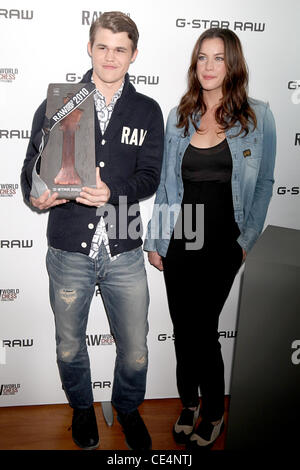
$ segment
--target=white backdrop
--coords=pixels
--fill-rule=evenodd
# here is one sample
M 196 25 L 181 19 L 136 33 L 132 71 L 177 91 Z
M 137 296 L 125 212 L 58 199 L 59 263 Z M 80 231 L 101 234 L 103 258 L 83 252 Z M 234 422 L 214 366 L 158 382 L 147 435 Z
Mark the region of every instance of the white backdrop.
M 166 120 L 170 109 L 177 104 L 186 87 L 186 75 L 192 49 L 199 35 L 207 28 L 213 26 L 230 27 L 240 36 L 250 72 L 250 95 L 269 102 L 277 123 L 278 145 L 274 192 L 266 223 L 300 229 L 299 203 L 300 199 L 300 70 L 299 61 L 300 39 L 299 33 L 300 5 L 298 0 L 289 0 L 276 2 L 256 0 L 245 2 L 239 0 L 200 2 L 195 0 L 147 1 L 130 0 L 124 1 L 105 0 L 101 2 L 92 0 L 65 2 L 54 0 L 49 4 L 35 0 L 4 0 L 0 9 L 0 104 L 0 154 L 1 162 L 0 185 L 1 222 L 0 235 L 0 406 L 31 404 L 64 403 L 66 399 L 61 387 L 56 364 L 53 317 L 48 300 L 48 281 L 45 266 L 47 215 L 34 214 L 23 202 L 20 187 L 20 172 L 25 155 L 34 111 L 46 96 L 48 83 L 78 81 L 91 65 L 86 46 L 91 21 L 103 11 L 120 10 L 130 15 L 140 30 L 139 55 L 129 72 L 138 91 L 150 95 L 160 103 Z M 174 346 L 162 274 L 146 262 L 151 299 L 149 314 L 150 329 L 148 338 L 149 364 L 147 398 L 177 397 Z M 115 349 L 101 301 L 95 292 L 88 325 L 87 340 L 90 355 L 95 402 L 110 400 Z M 220 333 L 225 364 L 226 394 L 230 392 L 230 375 L 236 325 L 236 315 L 241 272 L 237 277 L 220 319 Z M 153 203 L 152 198 L 142 203 L 142 216 L 145 227 L 150 217 Z

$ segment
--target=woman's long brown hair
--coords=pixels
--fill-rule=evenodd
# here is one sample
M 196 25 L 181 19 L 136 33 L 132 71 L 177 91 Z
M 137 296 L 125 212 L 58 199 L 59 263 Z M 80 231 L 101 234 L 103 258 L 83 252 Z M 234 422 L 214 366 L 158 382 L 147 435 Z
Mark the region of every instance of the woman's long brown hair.
M 242 126 L 237 136 L 244 131 L 246 136 L 248 134 L 250 120 L 255 128 L 257 124 L 256 116 L 249 104 L 247 92 L 248 82 L 248 72 L 240 41 L 236 34 L 228 29 L 212 28 L 205 31 L 199 38 L 196 43 L 192 53 L 191 63 L 188 72 L 188 89 L 182 98 L 177 111 L 178 119 L 177 128 L 184 128 L 184 135 L 188 135 L 189 119 L 198 131 L 196 120 L 198 114 L 204 115 L 207 109 L 203 98 L 202 89 L 196 73 L 197 63 L 202 43 L 205 39 L 221 38 L 224 44 L 224 56 L 227 73 L 222 85 L 222 90 L 223 96 L 220 105 L 216 110 L 215 117 L 218 124 L 223 131 L 229 130 L 238 122 Z

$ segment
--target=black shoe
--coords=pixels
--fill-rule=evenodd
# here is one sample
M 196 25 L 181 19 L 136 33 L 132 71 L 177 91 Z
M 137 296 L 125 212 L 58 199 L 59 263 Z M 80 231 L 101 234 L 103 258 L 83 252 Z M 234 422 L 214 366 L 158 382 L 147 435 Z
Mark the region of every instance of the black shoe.
M 92 405 L 89 409 L 82 409 L 74 408 L 73 412 L 72 427 L 72 437 L 75 444 L 84 449 L 89 450 L 96 449 L 99 445 L 99 438 L 96 418 L 94 408 Z
M 173 428 L 173 435 L 176 442 L 180 444 L 184 444 L 187 443 L 193 431 L 199 416 L 199 405 L 196 410 L 192 410 L 188 408 L 183 408 L 183 409 Z
M 123 428 L 125 436 L 126 443 L 130 450 L 145 451 L 151 449 L 152 443 L 151 438 L 145 425 L 143 420 L 140 415 L 138 409 L 130 413 L 124 413 L 118 412 L 117 418 Z
M 197 428 L 191 436 L 188 445 L 189 449 L 210 449 L 210 448 L 222 432 L 224 429 L 224 421 L 223 416 L 219 423 L 214 425 L 210 422 L 204 419 L 202 420 Z

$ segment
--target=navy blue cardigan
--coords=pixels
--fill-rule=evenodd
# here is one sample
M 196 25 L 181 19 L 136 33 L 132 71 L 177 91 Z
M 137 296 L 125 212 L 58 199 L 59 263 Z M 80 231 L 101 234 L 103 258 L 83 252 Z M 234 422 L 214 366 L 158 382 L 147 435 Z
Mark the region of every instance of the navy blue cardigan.
M 136 91 L 126 74 L 124 87 L 121 95 L 116 104 L 106 131 L 102 136 L 96 112 L 95 113 L 95 145 L 96 165 L 100 165 L 101 179 L 110 187 L 111 195 L 108 205 L 114 210 L 106 210 L 105 206 L 99 209 L 81 204 L 74 201 L 50 208 L 47 232 L 49 246 L 67 251 L 78 252 L 89 255 L 91 243 L 100 215 L 104 215 L 109 238 L 110 248 L 112 256 L 137 247 L 142 244 L 141 233 L 141 224 L 138 201 L 154 194 L 159 184 L 163 152 L 163 144 L 164 128 L 162 112 L 156 101 Z M 22 170 L 21 179 L 22 190 L 25 200 L 29 201 L 32 182 L 32 171 L 38 155 L 38 151 L 41 140 L 41 131 L 44 122 L 46 107 L 45 100 L 36 111 L 33 121 L 31 136 Z M 89 70 L 82 79 L 83 84 L 91 80 L 92 70 Z M 122 203 L 127 202 L 127 206 Z

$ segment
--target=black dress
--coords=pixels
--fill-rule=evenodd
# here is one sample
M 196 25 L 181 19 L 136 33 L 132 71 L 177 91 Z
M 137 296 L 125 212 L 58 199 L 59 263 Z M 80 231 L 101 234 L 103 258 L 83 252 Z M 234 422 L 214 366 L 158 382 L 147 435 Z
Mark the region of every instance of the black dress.
M 196 204 L 204 204 L 204 245 L 201 251 L 201 257 L 204 253 L 213 252 L 222 248 L 228 247 L 228 243 L 235 241 L 239 235 L 239 229 L 234 219 L 231 184 L 232 161 L 230 152 L 226 138 L 219 144 L 210 148 L 196 148 L 190 144 L 185 153 L 182 163 L 182 176 L 184 188 L 184 194 L 182 204 L 182 214 L 183 228 L 186 224 L 187 232 L 191 231 L 189 227 L 192 227 L 192 231 L 196 231 Z M 181 240 L 174 239 L 174 231 L 168 249 L 168 257 L 175 250 L 185 250 L 185 243 L 193 241 L 188 239 L 184 236 Z M 192 219 L 189 212 L 185 211 L 186 204 L 192 206 Z
M 199 399 L 199 386 L 202 398 L 202 414 L 211 421 L 220 419 L 224 411 L 224 367 L 218 335 L 218 319 L 231 288 L 233 282 L 242 260 L 242 249 L 236 241 L 240 232 L 234 218 L 231 184 L 232 160 L 226 138 L 218 145 L 205 149 L 188 146 L 182 161 L 182 173 L 184 193 L 181 209 L 182 214 L 181 224 L 183 236 L 180 240 L 173 235 L 180 233 L 179 226 L 174 230 L 166 256 L 163 260 L 165 280 L 170 313 L 174 327 L 177 364 L 177 386 L 184 407 L 197 406 Z M 201 249 L 194 250 L 186 249 L 186 242 L 191 243 L 190 234 L 198 229 L 196 204 L 204 204 L 204 243 Z

